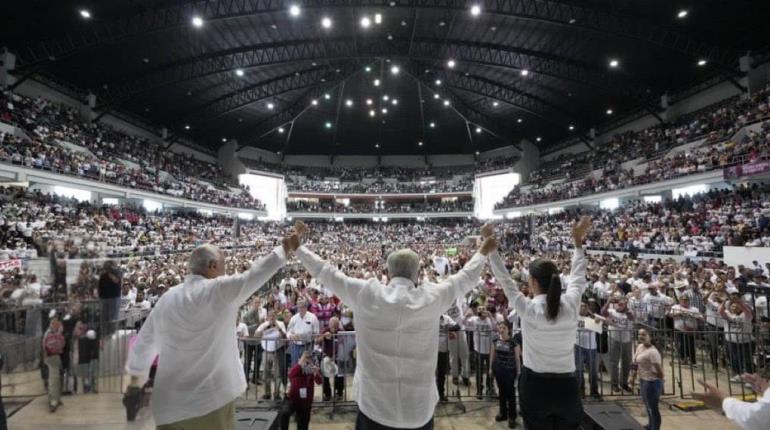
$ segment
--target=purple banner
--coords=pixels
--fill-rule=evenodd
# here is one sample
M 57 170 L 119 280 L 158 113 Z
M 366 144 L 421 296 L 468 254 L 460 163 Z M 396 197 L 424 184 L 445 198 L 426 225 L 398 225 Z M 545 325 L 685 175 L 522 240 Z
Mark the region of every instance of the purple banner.
M 733 179 L 765 173 L 770 171 L 770 161 L 759 161 L 725 168 L 723 172 L 723 179 Z

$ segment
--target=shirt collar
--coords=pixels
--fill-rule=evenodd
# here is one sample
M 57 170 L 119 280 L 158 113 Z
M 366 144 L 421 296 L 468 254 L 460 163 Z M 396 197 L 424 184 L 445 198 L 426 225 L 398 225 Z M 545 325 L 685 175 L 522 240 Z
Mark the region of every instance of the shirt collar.
M 547 295 L 548 294 L 540 294 L 533 297 L 532 302 L 537 303 L 546 303 Z
M 398 277 L 393 277 L 388 284 L 388 286 L 399 287 L 403 286 L 404 287 L 409 287 L 411 288 L 416 287 L 413 281 L 407 278 L 403 277 L 400 277 L 396 276 Z

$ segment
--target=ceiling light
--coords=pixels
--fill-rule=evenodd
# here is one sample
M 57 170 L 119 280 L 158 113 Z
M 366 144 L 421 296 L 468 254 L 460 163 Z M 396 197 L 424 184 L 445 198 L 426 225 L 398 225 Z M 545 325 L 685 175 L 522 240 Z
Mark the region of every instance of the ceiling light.
M 278 133 L 284 133 L 284 129 L 283 127 L 279 127 L 278 129 Z
M 351 99 L 347 99 L 345 103 L 347 107 L 352 107 L 353 105 L 353 101 Z
M 435 122 L 430 122 L 429 125 L 430 128 L 435 128 L 436 125 Z
M 145 63 L 149 63 L 150 59 L 149 61 L 149 58 L 145 58 L 147 57 L 143 58 L 143 62 Z
M 370 66 L 366 66 L 365 69 L 365 70 L 367 73 L 371 71 L 371 67 Z
M 268 104 L 267 102 L 267 107 L 269 110 L 273 110 L 275 106 L 274 107 L 274 103 L 270 102 Z
M 389 100 L 389 96 L 386 94 L 385 96 L 384 94 L 382 98 L 384 101 L 388 101 Z
M 194 16 L 191 21 L 193 26 L 197 28 L 201 28 L 203 26 L 204 22 L 202 18 L 198 16 Z
M 81 9 L 79 12 L 81 17 L 85 19 L 90 19 L 91 17 L 91 12 L 86 9 Z
M 483 130 L 479 127 L 475 127 L 477 128 L 475 130 L 477 134 L 480 134 L 482 131 Z
M 707 60 L 705 59 L 700 59 L 699 61 L 698 59 L 697 65 L 703 67 L 701 66 L 705 66 L 707 64 Z
M 360 22 L 361 27 L 364 28 L 369 28 L 371 24 L 371 22 L 369 18 L 367 17 L 363 17 Z
M 448 100 L 444 100 L 443 102 L 444 106 L 448 106 L 447 107 L 450 105 L 450 101 Z
M 539 142 L 542 140 L 541 137 L 536 137 L 536 141 Z
M 330 129 L 332 127 L 332 123 L 330 122 L 326 122 L 325 124 L 325 128 Z
M 390 70 L 393 75 L 397 75 L 400 71 L 400 70 L 399 66 L 395 65 L 393 65 Z
M 682 19 L 688 16 L 688 10 L 684 9 L 681 9 L 677 14 L 677 18 Z
M 607 115 L 611 115 L 613 114 L 613 110 L 611 109 L 607 109 L 606 112 Z
M 574 125 L 569 125 L 569 130 L 572 131 L 575 129 Z
M 227 138 L 223 137 L 221 140 L 223 143 L 226 142 L 227 142 Z
M 478 5 L 474 5 L 470 7 L 470 12 L 472 16 L 476 16 L 480 15 L 481 11 L 481 7 Z
M 435 85 L 440 86 L 442 82 L 440 79 L 436 79 L 435 81 Z
M 379 79 L 375 79 L 373 83 L 374 86 L 376 87 L 380 85 L 380 81 Z
M 375 148 L 379 148 L 381 146 L 379 144 L 375 144 Z
M 447 24 L 443 21 L 440 21 L 439 25 L 442 27 L 446 25 Z
M 328 100 L 331 98 L 331 97 L 329 93 L 325 93 L 324 96 L 325 99 Z
M 619 65 L 619 61 L 616 59 L 611 59 L 609 62 L 609 66 L 612 68 L 617 68 Z
M 418 144 L 418 146 L 423 146 L 423 142 L 421 141 L 419 141 Z
M 321 24 L 323 28 L 328 29 L 332 27 L 332 20 L 328 17 L 323 17 L 321 21 Z
M 401 22 L 401 26 L 406 26 L 407 24 L 405 20 L 402 20 Z
M 395 105 L 394 106 L 398 104 L 398 100 L 394 98 L 391 103 L 393 104 L 391 105 Z
M 374 20 L 375 24 L 381 24 L 382 22 L 382 16 L 380 13 L 376 13 L 374 16 Z
M 492 103 L 493 107 L 497 107 L 499 104 L 499 102 L 497 101 L 493 101 Z
M 437 94 L 434 94 L 434 99 L 438 99 L 440 98 L 439 94 L 435 93 Z
M 382 108 L 381 110 L 382 114 L 386 114 L 388 113 L 388 109 L 386 108 Z
M 387 37 L 388 40 L 393 40 L 393 38 L 392 34 L 388 34 Z
M 569 20 L 569 24 L 574 24 L 576 23 L 576 19 L 574 18 L 572 18 Z
M 375 110 L 370 110 L 369 113 L 370 116 L 373 117 L 374 117 L 376 113 Z
M 517 121 L 517 123 L 522 123 L 523 121 L 523 119 L 522 118 L 518 118 Z
M 372 99 L 366 99 L 366 104 L 368 105 L 372 105 L 373 102 Z
M 311 102 L 311 103 L 313 106 L 317 106 L 318 105 L 318 101 L 316 99 L 312 99 Z
M 521 76 L 528 76 L 529 72 L 527 69 L 522 69 L 520 72 Z
M 447 61 L 447 67 L 452 68 L 454 68 L 456 64 L 454 60 L 451 59 Z
M 301 11 L 300 7 L 297 5 L 291 5 L 289 9 L 289 12 L 291 16 L 296 17 L 300 15 Z
M 190 130 L 191 126 L 190 128 L 190 125 L 185 125 L 185 130 Z
M 479 151 L 475 151 L 475 155 L 478 155 L 476 156 L 480 155 L 480 152 Z
M 236 69 L 235 72 L 236 75 L 240 77 L 244 76 L 244 71 L 241 69 Z

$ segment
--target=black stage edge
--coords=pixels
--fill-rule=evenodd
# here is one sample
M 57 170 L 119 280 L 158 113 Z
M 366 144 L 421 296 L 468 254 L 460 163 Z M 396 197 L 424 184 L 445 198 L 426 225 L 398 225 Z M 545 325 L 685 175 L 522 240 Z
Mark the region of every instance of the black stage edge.
M 280 426 L 279 414 L 278 410 L 267 410 L 263 408 L 245 408 L 237 407 L 235 415 L 236 421 L 236 430 L 278 430 Z
M 590 403 L 584 405 L 584 410 L 583 429 L 588 430 L 644 430 L 644 427 L 637 422 L 627 411 L 618 404 L 614 403 Z

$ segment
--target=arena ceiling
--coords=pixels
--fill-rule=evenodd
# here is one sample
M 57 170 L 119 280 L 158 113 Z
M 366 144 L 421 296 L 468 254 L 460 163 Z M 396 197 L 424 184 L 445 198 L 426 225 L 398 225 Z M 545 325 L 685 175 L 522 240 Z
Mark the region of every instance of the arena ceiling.
M 770 40 L 766 19 L 770 14 L 770 1 L 689 1 L 413 0 L 286 0 L 156 1 L 129 0 L 39 1 L 18 2 L 1 19 L 0 44 L 17 55 L 17 78 L 41 75 L 97 95 L 97 113 L 128 112 L 170 130 L 170 139 L 185 137 L 215 149 L 226 139 L 284 153 L 351 154 L 401 154 L 464 153 L 487 150 L 527 138 L 545 149 L 570 137 L 585 139 L 589 129 L 636 110 L 659 113 L 660 96 L 700 82 L 727 79 L 739 85 L 738 58 L 750 51 L 764 53 Z

